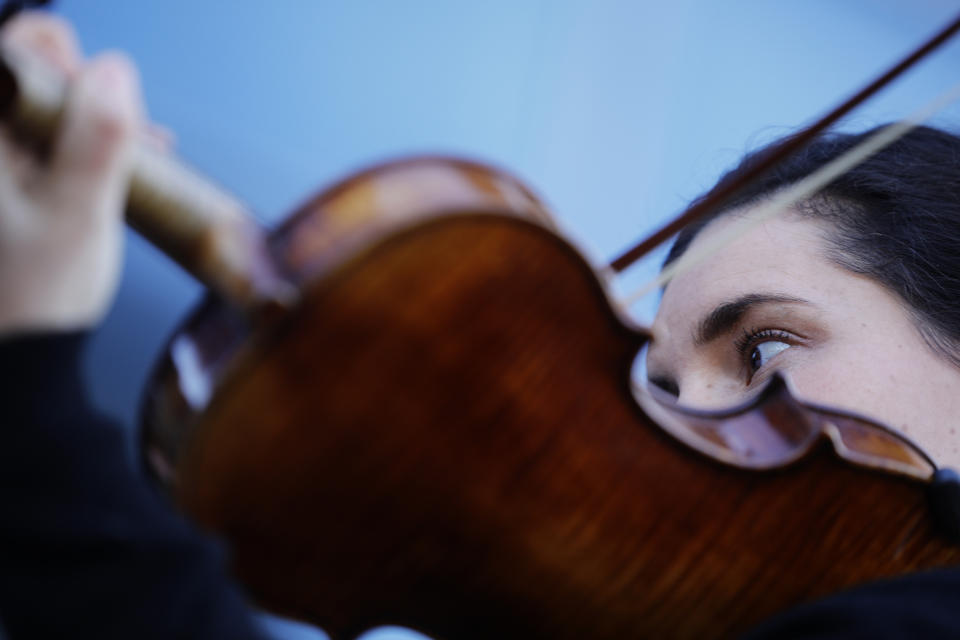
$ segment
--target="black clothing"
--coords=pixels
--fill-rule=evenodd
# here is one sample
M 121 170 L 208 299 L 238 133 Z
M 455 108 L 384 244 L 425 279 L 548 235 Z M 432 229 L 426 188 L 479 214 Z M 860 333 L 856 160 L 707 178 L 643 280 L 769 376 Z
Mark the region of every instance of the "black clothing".
M 0 421 L 0 620 L 9 638 L 171 638 L 238 639 L 262 637 L 241 594 L 227 574 L 222 550 L 173 513 L 132 465 L 123 431 L 97 415 L 88 404 L 80 380 L 80 355 L 85 333 L 23 335 L 0 342 L 0 394 L 4 399 Z
M 858 587 L 822 600 L 793 608 L 760 625 L 742 640 L 799 640 L 803 639 L 832 640 L 877 640 L 912 639 L 933 640 L 960 639 L 960 570 L 949 569 L 915 574 Z
M 0 342 L 0 393 L 4 398 L 0 423 L 0 619 L 9 639 L 78 637 L 107 638 L 262 638 L 241 595 L 225 571 L 222 550 L 175 515 L 132 466 L 121 429 L 96 416 L 86 401 L 80 381 L 80 353 L 85 333 L 22 336 Z M 748 634 L 747 639 L 839 639 L 960 638 L 960 570 L 943 570 L 865 586 L 783 613 Z

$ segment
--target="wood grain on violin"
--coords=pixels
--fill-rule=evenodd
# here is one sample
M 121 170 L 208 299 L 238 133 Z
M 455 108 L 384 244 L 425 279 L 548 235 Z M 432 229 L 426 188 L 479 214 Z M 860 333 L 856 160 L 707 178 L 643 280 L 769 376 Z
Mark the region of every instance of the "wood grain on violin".
M 192 517 L 231 540 L 237 572 L 264 606 L 313 621 L 342 639 L 378 623 L 406 624 L 439 638 L 593 638 L 718 636 L 743 628 L 791 604 L 870 579 L 958 561 L 960 552 L 933 533 L 921 482 L 852 467 L 824 446 L 789 468 L 763 474 L 723 466 L 677 443 L 641 412 L 631 390 L 630 365 L 647 336 L 617 317 L 594 271 L 568 243 L 541 223 L 543 213 L 510 178 L 479 166 L 428 159 L 374 169 L 310 203 L 270 239 L 276 259 L 288 276 L 303 285 L 302 302 L 290 315 L 251 329 L 237 312 L 208 300 L 175 339 L 146 411 L 148 455 L 175 474 L 175 493 Z M 379 220 L 376 210 L 389 203 L 390 184 L 399 176 L 439 203 L 404 224 Z M 429 193 L 433 183 L 444 184 L 454 209 Z M 212 391 L 208 396 L 186 397 L 198 384 Z M 342 230 L 339 243 L 325 244 L 331 228 Z

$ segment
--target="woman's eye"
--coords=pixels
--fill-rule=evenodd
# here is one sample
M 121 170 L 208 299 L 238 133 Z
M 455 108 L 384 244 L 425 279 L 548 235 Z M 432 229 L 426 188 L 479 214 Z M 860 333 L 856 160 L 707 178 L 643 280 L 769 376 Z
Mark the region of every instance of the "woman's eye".
M 758 344 L 751 350 L 750 357 L 750 364 L 751 372 L 756 372 L 772 358 L 779 353 L 789 348 L 791 345 L 785 342 L 774 340 L 769 340 Z
M 803 344 L 803 340 L 794 333 L 783 329 L 775 328 L 758 328 L 752 330 L 744 329 L 741 337 L 736 340 L 734 345 L 740 362 L 741 372 L 746 374 L 748 384 L 753 381 L 753 375 L 761 369 L 780 353 L 797 344 Z

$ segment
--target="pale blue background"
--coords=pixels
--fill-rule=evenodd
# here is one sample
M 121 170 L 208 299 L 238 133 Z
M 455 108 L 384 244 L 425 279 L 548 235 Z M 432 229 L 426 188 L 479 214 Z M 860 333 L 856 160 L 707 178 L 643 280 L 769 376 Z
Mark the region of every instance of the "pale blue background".
M 567 230 L 597 261 L 607 259 L 683 207 L 745 150 L 813 119 L 926 37 L 957 11 L 956 3 L 943 0 L 808 0 L 803 2 L 678 0 L 650 2 L 507 0 L 468 3 L 455 1 L 61 0 L 57 9 L 76 24 L 87 52 L 123 48 L 139 63 L 152 118 L 177 132 L 179 153 L 243 197 L 267 222 L 273 222 L 322 185 L 364 164 L 410 152 L 451 152 L 484 159 L 516 171 L 550 202 Z M 166 336 L 200 294 L 198 286 L 131 233 L 125 275 L 115 309 L 96 338 L 89 359 L 90 385 L 100 406 L 132 425 L 140 387 Z M 861 111 L 845 126 L 856 130 L 902 116 L 960 78 L 960 44 L 953 44 Z M 318 634 L 275 623 L 274 632 L 284 638 L 314 638 Z M 625 280 L 624 291 L 656 268 L 650 263 Z M 960 124 L 960 110 L 953 109 L 937 121 Z M 652 301 L 637 308 L 648 316 Z M 380 637 L 408 637 L 396 630 Z

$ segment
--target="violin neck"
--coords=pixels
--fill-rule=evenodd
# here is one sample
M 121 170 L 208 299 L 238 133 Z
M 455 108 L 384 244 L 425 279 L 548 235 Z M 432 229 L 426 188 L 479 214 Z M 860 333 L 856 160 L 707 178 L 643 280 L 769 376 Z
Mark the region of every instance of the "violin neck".
M 237 199 L 171 155 L 157 150 L 144 142 L 136 145 L 126 202 L 126 221 L 158 248 L 215 293 L 236 306 L 251 310 L 289 298 L 289 288 L 278 276 L 266 244 L 266 233 Z M 60 122 L 65 103 L 66 82 L 42 61 L 0 48 L 0 116 L 17 137 L 39 149 L 48 147 Z

